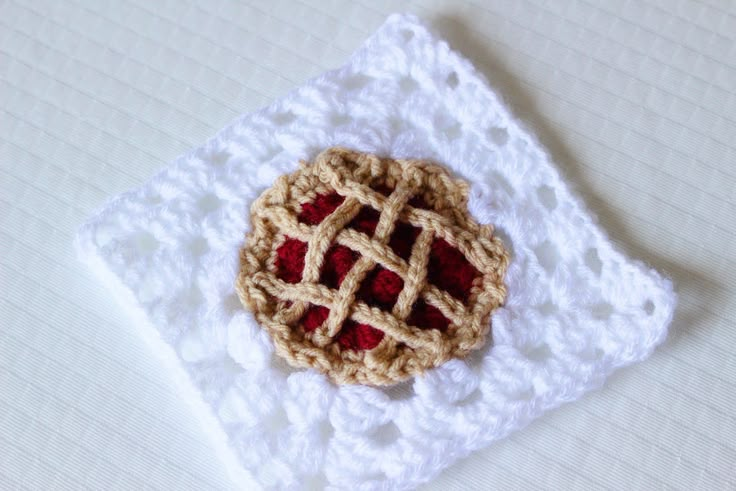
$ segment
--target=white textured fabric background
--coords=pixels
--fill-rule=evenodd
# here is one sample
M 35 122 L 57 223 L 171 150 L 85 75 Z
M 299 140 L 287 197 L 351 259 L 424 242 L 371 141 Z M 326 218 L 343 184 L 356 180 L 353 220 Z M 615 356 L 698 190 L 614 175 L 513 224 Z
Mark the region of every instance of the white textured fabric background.
M 736 129 L 736 47 L 736 8 L 728 2 L 662 2 L 488 2 L 481 5 L 439 1 L 401 5 L 374 2 L 158 3 L 155 9 L 143 2 L 87 3 L 0 2 L 0 488 L 232 489 L 198 422 L 171 387 L 166 373 L 114 301 L 75 260 L 70 242 L 77 227 L 107 197 L 139 184 L 177 155 L 199 144 L 240 113 L 255 110 L 319 72 L 339 65 L 394 10 L 409 10 L 434 23 L 437 32 L 475 63 L 539 137 L 620 248 L 673 277 L 681 297 L 669 340 L 649 361 L 615 374 L 601 391 L 551 413 L 524 430 L 448 469 L 429 489 L 689 488 L 718 489 L 736 486 L 736 351 L 731 326 L 736 318 L 734 240 Z

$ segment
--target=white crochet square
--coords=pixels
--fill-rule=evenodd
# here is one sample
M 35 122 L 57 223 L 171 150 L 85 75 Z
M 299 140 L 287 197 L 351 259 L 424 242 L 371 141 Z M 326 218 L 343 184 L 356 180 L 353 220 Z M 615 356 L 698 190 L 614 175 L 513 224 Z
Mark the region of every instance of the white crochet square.
M 144 185 L 113 200 L 78 233 L 79 253 L 120 297 L 182 387 L 184 397 L 198 410 L 232 470 L 267 487 L 408 488 L 428 480 L 459 458 L 523 426 L 546 411 L 599 386 L 614 369 L 644 359 L 664 337 L 676 303 L 670 282 L 616 250 L 577 198 L 572 195 L 536 140 L 515 120 L 473 66 L 432 35 L 414 17 L 394 15 L 340 69 L 325 73 L 258 112 L 241 117 L 199 148 L 179 158 Z M 238 272 L 238 253 L 249 225 L 249 205 L 277 176 L 295 170 L 300 159 L 310 160 L 323 149 L 338 145 L 397 158 L 423 158 L 441 163 L 472 184 L 469 210 L 478 221 L 493 224 L 513 256 L 507 275 L 508 299 L 492 318 L 492 342 L 465 361 L 455 360 L 397 387 L 335 386 L 318 372 L 291 370 L 273 354 L 271 340 L 239 302 L 233 286 Z

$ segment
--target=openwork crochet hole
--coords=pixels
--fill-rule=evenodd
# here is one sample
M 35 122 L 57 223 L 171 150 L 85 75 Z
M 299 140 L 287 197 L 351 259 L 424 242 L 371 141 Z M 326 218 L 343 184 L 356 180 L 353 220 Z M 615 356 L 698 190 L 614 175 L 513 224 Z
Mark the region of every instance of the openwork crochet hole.
M 135 236 L 133 242 L 136 248 L 143 254 L 150 254 L 157 250 L 160 244 L 158 240 L 151 233 L 147 232 L 142 232 Z
M 537 189 L 539 199 L 542 204 L 546 209 L 551 211 L 555 209 L 557 205 L 557 201 L 556 194 L 553 188 L 549 186 L 543 185 Z
M 654 315 L 653 314 L 655 310 L 655 306 L 651 299 L 647 299 L 643 305 L 643 309 L 648 316 Z
M 456 89 L 459 84 L 459 80 L 456 72 L 452 71 L 448 76 L 446 80 L 447 85 L 452 89 Z
M 295 367 L 315 367 L 339 383 L 393 384 L 483 345 L 489 329 L 490 313 L 503 302 L 505 295 L 503 280 L 509 257 L 500 240 L 492 235 L 492 227 L 479 225 L 467 214 L 467 184 L 451 177 L 442 167 L 422 161 L 384 159 L 335 147 L 320 154 L 312 165 L 304 163 L 299 171 L 282 177 L 255 202 L 251 210 L 252 230 L 241 253 L 241 273 L 236 286 L 241 299 L 272 337 L 277 353 Z
M 287 111 L 275 114 L 272 117 L 273 122 L 278 125 L 287 125 L 292 122 L 296 119 L 296 115 L 291 111 Z
M 216 210 L 221 207 L 222 201 L 216 195 L 212 194 L 208 194 L 203 196 L 197 201 L 197 205 L 200 210 L 204 213 L 210 213 Z
M 220 151 L 215 153 L 208 159 L 213 165 L 218 166 L 223 166 L 230 160 L 231 156 L 230 152 L 224 151 Z
M 597 248 L 589 248 L 585 253 L 584 257 L 584 261 L 587 267 L 596 275 L 600 275 L 602 270 L 602 263 L 599 256 Z
M 534 249 L 538 264 L 548 273 L 553 273 L 559 263 L 559 254 L 557 248 L 549 241 L 544 241 Z
M 418 89 L 419 85 L 415 79 L 410 76 L 404 76 L 399 82 L 399 87 L 402 92 L 407 95 Z
M 506 144 L 509 137 L 508 132 L 505 128 L 499 127 L 494 127 L 489 130 L 488 134 L 490 139 L 494 143 L 498 146 L 502 146 Z

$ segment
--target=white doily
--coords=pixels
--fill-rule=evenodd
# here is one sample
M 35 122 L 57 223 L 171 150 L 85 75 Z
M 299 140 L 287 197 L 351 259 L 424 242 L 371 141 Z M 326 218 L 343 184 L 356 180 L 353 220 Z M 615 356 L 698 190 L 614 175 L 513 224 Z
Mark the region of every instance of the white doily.
M 540 145 L 509 113 L 478 72 L 412 16 L 394 15 L 338 70 L 323 74 L 262 110 L 239 118 L 200 148 L 182 156 L 146 184 L 115 199 L 81 229 L 77 242 L 80 255 L 119 296 L 182 388 L 182 394 L 198 412 L 216 440 L 219 451 L 246 488 L 248 478 L 266 487 L 407 488 L 428 480 L 462 456 L 520 428 L 544 412 L 597 387 L 614 369 L 644 359 L 664 337 L 676 303 L 670 282 L 642 264 L 626 258 L 614 248 L 578 199 L 572 195 Z M 314 371 L 294 371 L 274 355 L 269 337 L 242 307 L 234 290 L 239 251 L 249 226 L 249 204 L 280 175 L 295 170 L 300 159 L 310 160 L 323 149 L 338 145 L 397 158 L 430 159 L 446 166 L 472 184 L 469 210 L 480 223 L 492 223 L 513 257 L 506 278 L 509 298 L 492 317 L 492 342 L 466 360 L 454 360 L 398 387 L 336 386 Z

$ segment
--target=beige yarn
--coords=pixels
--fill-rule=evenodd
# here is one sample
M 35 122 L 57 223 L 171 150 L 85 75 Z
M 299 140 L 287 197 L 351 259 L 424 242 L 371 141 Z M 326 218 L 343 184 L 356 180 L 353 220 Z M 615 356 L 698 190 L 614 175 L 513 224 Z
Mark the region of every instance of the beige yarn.
M 461 357 L 482 345 L 490 328 L 489 314 L 505 300 L 506 290 L 502 281 L 510 259 L 501 241 L 492 235 L 492 226 L 477 224 L 467 213 L 467 183 L 451 177 L 443 167 L 420 160 L 395 160 L 335 147 L 319 154 L 312 165 L 302 162 L 299 170 L 281 177 L 254 202 L 251 208 L 252 229 L 240 254 L 241 269 L 236 286 L 240 299 L 271 336 L 277 353 L 294 367 L 316 368 L 337 383 L 392 384 L 437 366 L 453 357 Z M 427 265 L 434 238 L 441 238 L 461 252 L 480 274 L 474 281 L 466 304 L 427 282 Z M 390 313 L 355 299 L 364 277 L 378 264 L 400 276 L 405 285 Z M 325 253 L 334 242 L 361 254 L 337 290 L 318 283 Z M 302 278 L 299 283 L 287 283 L 276 276 L 276 251 L 287 236 L 308 243 Z M 334 339 L 347 318 L 385 332 L 382 341 L 374 349 L 358 351 L 342 348 Z M 317 194 L 336 192 L 346 199 L 317 226 L 298 222 L 301 205 L 312 202 Z M 445 331 L 409 325 L 405 322 L 418 298 L 435 307 L 451 322 Z M 414 243 L 408 263 L 387 245 L 398 219 L 422 230 Z M 373 237 L 346 227 L 366 204 L 381 213 Z M 315 330 L 307 333 L 297 324 L 311 304 L 323 306 L 330 310 L 327 320 Z M 432 209 L 414 208 L 407 203 L 414 196 L 421 196 Z M 381 185 L 394 189 L 388 197 L 372 188 Z

